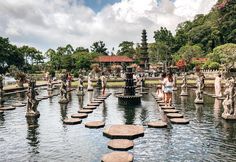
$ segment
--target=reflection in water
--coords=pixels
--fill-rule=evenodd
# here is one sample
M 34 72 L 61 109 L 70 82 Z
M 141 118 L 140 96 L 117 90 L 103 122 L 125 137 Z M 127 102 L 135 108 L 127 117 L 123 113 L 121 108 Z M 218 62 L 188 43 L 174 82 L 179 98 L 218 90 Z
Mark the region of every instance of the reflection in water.
M 202 122 L 203 114 L 203 104 L 195 104 L 196 111 L 196 115 L 197 121 L 201 123 Z
M 124 111 L 124 118 L 126 122 L 124 123 L 127 124 L 133 124 L 134 123 L 135 113 L 135 107 L 133 106 L 128 105 L 123 107 Z
M 38 150 L 39 146 L 38 146 L 40 141 L 38 139 L 39 134 L 38 127 L 39 126 L 38 123 L 38 118 L 32 117 L 28 117 L 26 118 L 27 120 L 28 128 L 27 135 L 26 139 L 28 140 L 28 144 L 33 148 L 31 149 L 33 150 L 29 151 L 36 154 L 39 153 Z
M 102 112 L 103 121 L 105 121 L 107 116 L 107 108 L 105 100 L 103 103 L 103 107 Z
M 68 100 L 71 101 L 72 100 L 72 96 L 71 92 L 68 92 L 67 96 L 68 94 Z
M 0 126 L 4 124 L 5 119 L 4 118 L 4 113 L 0 113 Z
M 88 95 L 88 102 L 89 104 L 92 100 L 93 96 L 93 91 L 87 91 Z
M 61 116 L 63 121 L 65 119 L 67 115 L 67 109 L 68 111 L 67 106 L 67 104 L 60 104 L 61 112 Z
M 235 141 L 236 133 L 236 123 L 232 121 L 227 121 L 223 119 L 222 118 L 223 131 L 227 138 L 227 139 L 231 140 L 234 139 Z
M 146 108 L 142 108 L 140 116 L 141 118 L 142 123 L 144 121 L 145 121 L 148 116 L 148 112 Z
M 26 93 L 24 92 L 19 92 L 21 93 L 16 93 L 17 97 L 17 100 L 23 101 L 25 99 L 26 95 Z
M 84 96 L 78 96 L 79 109 L 82 109 L 83 107 Z
M 187 104 L 187 96 L 181 96 L 181 108 L 183 113 L 185 113 L 185 111 Z
M 53 92 L 54 91 L 48 91 L 48 96 L 52 96 Z M 49 97 L 49 103 L 52 103 L 52 97 Z
M 221 109 L 222 101 L 217 99 L 215 99 L 214 104 L 214 116 L 216 120 L 219 120 L 221 116 Z

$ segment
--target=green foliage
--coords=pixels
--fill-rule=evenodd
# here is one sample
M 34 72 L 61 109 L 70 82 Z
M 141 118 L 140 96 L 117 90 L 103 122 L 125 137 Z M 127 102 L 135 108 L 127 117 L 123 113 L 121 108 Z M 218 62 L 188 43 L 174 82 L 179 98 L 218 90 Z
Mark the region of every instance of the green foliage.
M 202 67 L 204 68 L 202 69 L 206 69 L 217 70 L 220 68 L 220 64 L 217 62 L 213 62 L 215 61 L 208 60 L 208 61 L 204 63 Z
M 201 47 L 200 47 L 196 45 L 186 45 L 182 47 L 181 47 L 174 57 L 175 59 L 178 58 L 184 59 L 187 65 L 191 63 L 191 59 L 194 57 L 201 57 L 203 55 L 203 51 L 202 51 Z
M 208 57 L 212 60 L 219 63 L 223 64 L 227 70 L 233 67 L 236 61 L 236 44 L 231 43 L 227 43 L 227 44 L 222 45 L 215 48 L 214 47 L 213 53 L 209 54 Z
M 99 42 L 94 42 L 91 47 L 91 51 L 99 54 L 106 55 L 107 55 L 107 48 L 105 47 L 105 43 L 102 41 L 97 41 Z
M 134 46 L 134 43 L 132 42 L 127 41 L 123 41 L 123 42 L 119 44 L 119 48 L 120 48 L 117 53 L 118 55 L 127 56 L 131 58 L 133 58 L 133 57 L 135 54 L 135 50 L 133 46 Z

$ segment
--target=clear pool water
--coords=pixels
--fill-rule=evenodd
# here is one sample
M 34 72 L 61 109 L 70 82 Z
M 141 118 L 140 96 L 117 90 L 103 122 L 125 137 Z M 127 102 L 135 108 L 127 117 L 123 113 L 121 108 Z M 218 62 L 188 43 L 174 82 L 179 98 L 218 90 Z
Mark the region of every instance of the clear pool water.
M 151 94 L 146 95 L 142 99 L 142 105 L 133 107 L 124 107 L 118 105 L 118 100 L 113 94 L 108 98 L 104 104 L 102 104 L 79 125 L 64 125 L 62 121 L 65 117 L 77 112 L 82 105 L 86 105 L 88 101 L 93 95 L 97 96 L 97 92 L 92 93 L 88 93 L 82 98 L 77 96 L 74 90 L 70 95 L 70 103 L 65 107 L 61 107 L 58 103 L 58 96 L 40 102 L 38 109 L 41 115 L 37 122 L 32 123 L 26 120 L 25 116 L 26 108 L 18 108 L 12 111 L 5 111 L 4 115 L 0 115 L 0 161 L 63 161 L 96 162 L 100 161 L 102 155 L 111 152 L 107 147 L 108 138 L 103 136 L 103 128 L 99 129 L 89 129 L 84 127 L 83 123 L 96 120 L 104 120 L 107 126 L 113 124 L 137 124 L 144 125 L 145 131 L 145 136 L 134 140 L 135 146 L 129 152 L 133 154 L 136 162 L 179 161 L 193 162 L 202 161 L 236 161 L 236 122 L 224 121 L 220 116 L 222 111 L 221 102 L 205 95 L 205 105 L 194 105 L 193 101 L 195 97 L 194 91 L 189 91 L 189 97 L 180 97 L 178 91 L 174 95 L 174 104 L 185 116 L 190 119 L 190 124 L 186 125 L 169 125 L 168 128 L 162 129 L 147 128 L 146 123 L 150 121 L 154 121 L 163 118 Z M 24 94 L 19 94 L 8 97 L 8 103 L 13 103 L 20 100 L 25 100 Z M 41 90 L 39 95 L 46 95 L 46 90 Z M 113 93 L 119 89 L 108 89 L 109 92 Z

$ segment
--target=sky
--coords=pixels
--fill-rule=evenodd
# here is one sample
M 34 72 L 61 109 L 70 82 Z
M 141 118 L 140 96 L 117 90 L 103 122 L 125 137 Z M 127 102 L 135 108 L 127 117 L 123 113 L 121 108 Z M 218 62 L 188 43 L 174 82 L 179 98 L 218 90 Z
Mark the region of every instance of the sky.
M 9 38 L 10 42 L 18 46 L 27 45 L 35 47 L 44 52 L 50 48 L 55 49 L 60 46 L 64 46 L 70 44 L 74 47 L 84 46 L 82 47 L 90 48 L 93 42 L 102 40 L 106 45 L 110 51 L 113 47 L 118 51 L 118 45 L 123 41 L 132 41 L 135 43 L 140 43 L 142 30 L 146 28 L 148 35 L 148 42 L 153 42 L 154 31 L 158 30 L 162 26 L 170 30 L 174 34 L 178 24 L 187 20 L 193 20 L 194 16 L 198 14 L 207 14 L 216 3 L 218 0 L 0 0 L 0 36 Z

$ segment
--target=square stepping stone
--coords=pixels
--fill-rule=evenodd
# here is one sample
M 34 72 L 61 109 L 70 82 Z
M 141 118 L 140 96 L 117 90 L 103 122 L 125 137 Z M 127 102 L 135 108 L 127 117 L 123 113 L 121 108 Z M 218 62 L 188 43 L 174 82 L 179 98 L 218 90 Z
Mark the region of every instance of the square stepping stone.
M 79 119 L 85 118 L 89 115 L 85 113 L 75 113 L 77 114 L 72 114 L 71 117 L 74 118 L 81 118 Z
M 81 109 L 77 111 L 79 112 L 77 113 L 88 113 L 86 114 L 91 113 L 94 111 L 90 109 Z
M 113 152 L 103 155 L 102 159 L 100 160 L 103 162 L 133 162 L 133 155 L 127 152 Z
M 169 113 L 165 115 L 169 118 L 183 118 L 183 114 L 177 113 Z
M 170 119 L 171 123 L 176 124 L 189 124 L 189 120 L 184 118 L 172 118 Z
M 148 127 L 155 128 L 166 128 L 167 127 L 167 123 L 160 120 L 158 121 L 148 123 Z
M 124 139 L 115 139 L 108 142 L 108 148 L 110 149 L 122 151 L 126 151 L 133 148 L 134 144 L 134 142 L 130 140 Z
M 63 123 L 66 124 L 70 125 L 79 124 L 83 121 L 82 120 L 78 118 L 67 118 L 63 120 Z
M 90 128 L 101 128 L 105 126 L 105 122 L 101 121 L 93 121 L 85 123 L 85 127 Z

